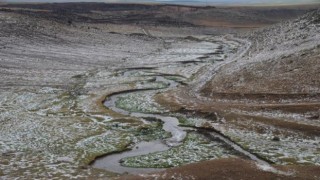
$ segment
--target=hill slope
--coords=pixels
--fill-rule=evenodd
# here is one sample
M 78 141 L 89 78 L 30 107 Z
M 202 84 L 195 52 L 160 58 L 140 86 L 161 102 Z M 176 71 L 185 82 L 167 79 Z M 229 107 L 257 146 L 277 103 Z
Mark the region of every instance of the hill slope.
M 250 34 L 249 38 L 252 43 L 251 47 L 245 56 L 240 60 L 222 68 L 218 74 L 206 85 L 202 92 L 206 94 L 223 93 L 243 93 L 288 94 L 311 94 L 320 93 L 320 65 L 319 61 L 320 47 L 320 10 L 308 14 L 296 20 L 283 23 Z

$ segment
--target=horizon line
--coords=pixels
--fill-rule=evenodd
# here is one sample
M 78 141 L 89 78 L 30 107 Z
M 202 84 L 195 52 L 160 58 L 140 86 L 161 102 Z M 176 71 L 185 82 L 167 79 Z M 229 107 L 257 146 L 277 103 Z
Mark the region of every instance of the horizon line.
M 201 6 L 240 6 L 244 7 L 249 6 L 257 7 L 262 6 L 260 7 L 277 6 L 291 6 L 308 5 L 312 5 L 316 4 L 320 5 L 320 2 L 309 2 L 301 3 L 303 2 L 289 3 L 265 3 L 267 2 L 259 3 L 233 3 L 229 2 L 223 3 L 219 3 L 209 2 L 205 0 L 201 1 L 190 0 L 180 1 L 157 0 L 153 1 L 152 0 L 130 1 L 117 1 L 119 2 L 113 1 L 87 1 L 89 0 L 80 1 L 72 0 L 68 1 L 64 1 L 62 2 L 58 0 L 50 0 L 46 2 L 40 1 L 42 0 L 21 1 L 20 2 L 13 0 L 2 0 L 4 1 L 0 1 L 0 4 L 53 4 L 74 3 L 94 3 L 115 4 L 155 4 L 162 5 L 160 4 L 167 5 L 180 5 Z

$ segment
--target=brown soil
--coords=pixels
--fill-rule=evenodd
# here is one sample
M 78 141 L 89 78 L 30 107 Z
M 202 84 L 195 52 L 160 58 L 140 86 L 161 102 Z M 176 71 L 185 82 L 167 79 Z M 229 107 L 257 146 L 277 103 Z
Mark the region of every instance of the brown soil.
M 314 96 L 319 93 L 320 77 L 320 71 L 319 73 L 320 66 L 319 62 L 320 47 L 310 50 L 306 50 L 299 53 L 281 57 L 274 60 L 271 59 L 264 62 L 256 61 L 258 62 L 249 62 L 244 65 L 240 65 L 235 63 L 220 70 L 223 73 L 219 73 L 203 88 L 202 93 L 207 96 L 225 93 L 225 94 L 232 93 L 259 94 L 278 94 L 284 98 L 289 95 L 294 96 L 305 96 L 309 94 L 309 96 Z M 230 68 L 233 72 L 229 74 L 224 72 L 230 71 Z M 270 55 L 275 52 L 269 51 Z
M 221 159 L 217 160 L 207 161 L 191 164 L 180 167 L 169 169 L 165 171 L 159 173 L 155 173 L 146 175 L 136 176 L 124 176 L 118 179 L 123 180 L 153 179 L 204 179 L 202 180 L 211 179 L 244 179 L 258 179 L 262 180 L 279 179 L 316 179 L 320 177 L 320 166 L 278 166 L 278 168 L 286 172 L 291 172 L 294 174 L 287 176 L 273 173 L 269 172 L 263 171 L 257 168 L 253 162 L 247 160 L 239 159 Z

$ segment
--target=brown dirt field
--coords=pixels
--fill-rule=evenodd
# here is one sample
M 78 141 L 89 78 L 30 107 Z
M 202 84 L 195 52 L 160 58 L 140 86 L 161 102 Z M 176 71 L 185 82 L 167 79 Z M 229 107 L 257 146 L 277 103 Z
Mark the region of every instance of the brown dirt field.
M 320 177 L 320 166 L 278 166 L 276 167 L 286 172 L 292 172 L 293 174 L 289 176 L 282 175 L 269 172 L 263 171 L 257 168 L 252 161 L 245 160 L 241 159 L 220 159 L 218 160 L 206 161 L 187 165 L 170 169 L 159 173 L 147 174 L 149 175 L 125 176 L 118 179 L 123 180 L 127 180 L 150 179 L 198 179 L 200 180 L 215 179 L 219 180 L 224 179 L 232 180 L 230 179 L 240 179 L 244 180 L 248 179 L 257 179 L 261 180 L 280 179 L 316 179 Z
M 202 89 L 202 94 L 211 96 L 216 94 L 227 93 L 264 94 L 280 94 L 285 98 L 287 94 L 296 95 L 296 96 L 305 94 L 314 95 L 319 94 L 320 75 L 319 70 L 320 66 L 319 62 L 319 56 L 320 48 L 317 48 L 312 51 L 301 52 L 301 55 L 291 55 L 294 57 L 285 57 L 281 59 L 267 61 L 262 63 L 260 62 L 249 63 L 229 74 L 224 72 L 236 67 L 236 63 L 231 67 L 226 67 L 219 73 Z M 272 51 L 268 53 L 273 53 Z

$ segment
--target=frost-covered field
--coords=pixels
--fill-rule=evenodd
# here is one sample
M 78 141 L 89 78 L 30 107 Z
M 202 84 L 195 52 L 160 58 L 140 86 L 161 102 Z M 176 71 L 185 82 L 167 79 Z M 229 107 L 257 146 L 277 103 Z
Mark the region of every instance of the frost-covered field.
M 62 23 L 54 19 L 24 15 L 3 10 L 0 15 L 0 179 L 9 179 L 21 177 L 27 179 L 43 178 L 58 179 L 78 179 L 115 177 L 114 173 L 88 165 L 98 157 L 128 150 L 140 142 L 164 141 L 179 136 L 176 144 L 165 151 L 143 155 L 123 158 L 121 162 L 123 166 L 138 167 L 172 167 L 205 160 L 247 156 L 230 146 L 230 141 L 246 151 L 276 164 L 304 164 L 319 165 L 319 118 L 316 107 L 312 106 L 311 114 L 293 113 L 278 110 L 267 111 L 240 105 L 244 103 L 255 104 L 254 100 L 243 97 L 239 100 L 227 99 L 215 99 L 214 89 L 239 87 L 250 88 L 241 83 L 246 80 L 236 76 L 238 82 L 234 87 L 221 83 L 211 88 L 209 93 L 199 92 L 204 84 L 214 75 L 221 79 L 228 78 L 236 75 L 236 70 L 245 66 L 251 68 L 251 63 L 258 63 L 266 57 L 272 44 L 278 44 L 272 57 L 278 58 L 294 52 L 299 47 L 289 48 L 282 40 L 292 43 L 303 42 L 305 51 L 314 57 L 319 48 L 318 22 L 310 24 L 302 19 L 300 23 L 303 32 L 297 39 L 293 31 L 284 39 L 276 39 L 272 42 L 264 41 L 261 45 L 259 39 L 239 39 L 232 36 L 197 36 L 192 34 L 193 28 L 183 32 L 178 28 L 165 27 L 165 33 L 162 37 L 158 34 L 160 30 L 148 31 L 144 26 L 79 23 Z M 180 126 L 190 127 L 186 130 L 171 122 L 180 132 L 168 131 L 167 122 L 162 122 L 156 118 L 142 118 L 148 117 L 147 113 L 160 117 L 179 121 Z M 306 83 L 316 83 L 309 86 L 314 94 L 310 97 L 298 97 L 299 102 L 309 101 L 317 104 L 317 79 Z M 104 100 L 117 94 L 115 106 L 129 113 L 123 113 L 105 107 Z M 276 32 L 298 27 L 289 23 L 290 27 L 274 26 Z M 224 73 L 218 74 L 221 67 L 232 67 Z M 274 100 L 260 102 L 266 108 Z M 218 134 L 220 139 L 202 131 L 213 132 Z M 312 66 L 312 72 L 317 71 L 318 63 Z M 263 40 L 268 39 L 272 34 L 265 33 Z M 291 103 L 290 98 L 280 101 L 284 103 Z M 131 117 L 130 113 L 141 114 Z M 253 75 L 266 72 L 262 70 Z M 114 32 L 118 28 L 120 33 Z M 312 33 L 309 38 L 308 31 Z
M 26 16 L 1 11 L 0 16 L 0 66 L 1 70 L 0 107 L 0 176 L 10 179 L 15 177 L 36 178 L 78 178 L 92 176 L 108 176 L 107 171 L 94 169 L 87 165 L 97 156 L 123 150 L 137 141 L 159 138 L 165 134 L 154 123 L 146 124 L 136 118 L 121 115 L 104 108 L 102 102 L 106 95 L 120 91 L 138 88 L 164 88 L 166 84 L 152 83 L 153 79 L 152 74 L 173 74 L 167 78 L 184 81 L 195 73 L 205 64 L 189 62 L 215 51 L 218 45 L 207 41 L 196 41 L 180 38 L 166 39 L 143 37 L 139 37 L 108 33 L 102 29 L 79 28 L 39 19 L 35 20 Z M 145 71 L 135 71 L 142 74 L 129 73 L 129 75 L 121 74 L 127 67 L 152 67 L 151 72 Z M 127 105 L 126 101 L 130 101 L 133 97 L 123 96 L 123 105 Z

